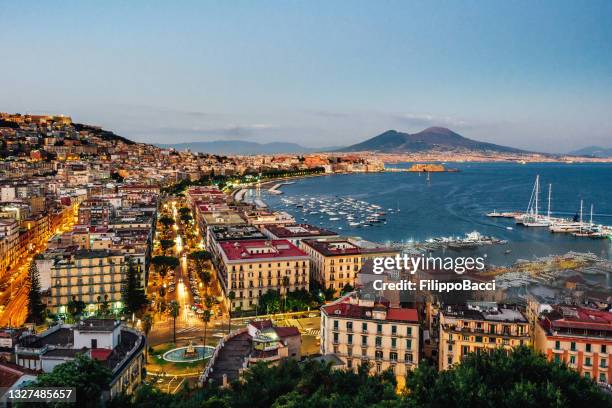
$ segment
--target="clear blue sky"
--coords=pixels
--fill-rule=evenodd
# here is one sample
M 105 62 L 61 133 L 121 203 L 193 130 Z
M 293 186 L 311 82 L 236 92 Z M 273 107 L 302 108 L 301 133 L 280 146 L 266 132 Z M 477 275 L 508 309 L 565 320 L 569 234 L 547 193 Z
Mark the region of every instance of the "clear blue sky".
M 262 142 L 284 140 L 311 146 L 348 145 L 392 128 L 412 133 L 430 125 L 447 126 L 468 137 L 517 147 L 556 152 L 592 144 L 612 146 L 612 1 L 347 1 L 89 2 L 21 2 L 0 0 L 0 36 L 3 57 L 0 61 L 0 111 L 65 113 L 82 122 L 98 124 L 136 140 L 150 142 L 243 139 Z

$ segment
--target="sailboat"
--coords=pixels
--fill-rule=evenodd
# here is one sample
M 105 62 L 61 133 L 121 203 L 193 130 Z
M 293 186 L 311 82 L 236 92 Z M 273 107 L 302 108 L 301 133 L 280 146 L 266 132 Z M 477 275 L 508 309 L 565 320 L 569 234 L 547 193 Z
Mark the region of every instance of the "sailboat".
M 576 215 L 572 221 L 567 221 L 557 222 L 550 225 L 549 230 L 552 232 L 577 233 L 581 233 L 583 228 L 583 200 L 580 200 L 580 207 L 579 214 Z
M 539 175 L 537 175 L 536 179 L 528 207 L 526 213 L 519 217 L 517 223 L 527 227 L 546 227 L 550 226 L 550 210 L 552 189 L 552 185 L 549 183 L 548 204 L 548 209 L 546 217 L 539 215 L 540 185 Z

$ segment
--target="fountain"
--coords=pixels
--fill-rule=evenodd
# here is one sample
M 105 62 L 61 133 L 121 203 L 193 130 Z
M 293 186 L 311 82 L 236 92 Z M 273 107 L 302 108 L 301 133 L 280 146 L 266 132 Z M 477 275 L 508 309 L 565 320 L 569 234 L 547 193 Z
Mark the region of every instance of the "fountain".
M 188 346 L 181 347 L 170 350 L 166 352 L 162 355 L 162 358 L 167 361 L 174 362 L 192 362 L 202 360 L 211 356 L 215 348 L 209 346 L 196 345 L 195 347 L 191 341 Z

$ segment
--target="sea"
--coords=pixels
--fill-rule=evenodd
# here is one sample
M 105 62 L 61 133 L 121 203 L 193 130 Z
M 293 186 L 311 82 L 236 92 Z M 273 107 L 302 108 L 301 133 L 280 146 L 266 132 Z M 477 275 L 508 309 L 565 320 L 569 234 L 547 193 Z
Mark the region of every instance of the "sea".
M 458 172 L 432 173 L 428 176 L 422 173 L 398 172 L 336 174 L 295 180 L 293 184 L 284 185 L 279 188 L 284 194 L 274 195 L 261 188 L 261 199 L 273 209 L 287 211 L 299 221 L 334 230 L 343 235 L 357 237 L 381 243 L 420 241 L 438 237 L 461 237 L 472 231 L 508 241 L 502 245 L 489 245 L 470 250 L 445 250 L 451 252 L 461 252 L 461 256 L 486 256 L 492 265 L 509 265 L 520 259 L 530 260 L 540 257 L 563 254 L 570 251 L 588 252 L 612 261 L 612 241 L 608 239 L 595 239 L 550 233 L 547 228 L 529 228 L 516 225 L 513 219 L 486 217 L 487 212 L 525 211 L 528 206 L 536 177 L 540 175 L 540 208 L 544 214 L 548 208 L 548 189 L 551 185 L 551 212 L 553 216 L 572 218 L 577 214 L 583 200 L 583 220 L 590 221 L 591 205 L 593 205 L 593 223 L 612 225 L 612 164 L 542 163 L 449 163 L 445 166 Z M 340 201 L 348 198 L 379 206 L 385 213 L 386 222 L 366 227 L 350 225 L 345 216 L 331 216 L 324 214 L 310 214 L 295 204 L 301 199 L 329 202 Z M 394 167 L 407 168 L 412 163 L 398 163 Z

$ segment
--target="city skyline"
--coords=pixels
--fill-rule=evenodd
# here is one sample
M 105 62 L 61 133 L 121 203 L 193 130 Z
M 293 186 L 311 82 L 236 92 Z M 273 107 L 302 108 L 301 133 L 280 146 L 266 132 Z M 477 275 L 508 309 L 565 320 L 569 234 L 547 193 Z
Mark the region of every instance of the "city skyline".
M 445 126 L 469 138 L 537 151 L 564 152 L 590 145 L 612 146 L 612 120 L 608 115 L 612 92 L 610 43 L 612 31 L 606 23 L 612 13 L 612 5 L 606 2 L 575 3 L 565 2 L 521 3 L 451 2 L 427 3 L 283 3 L 275 2 L 241 3 L 239 8 L 220 3 L 185 3 L 179 6 L 140 3 L 118 4 L 114 7 L 66 2 L 64 8 L 41 3 L 24 11 L 6 3 L 0 20 L 6 58 L 1 67 L 4 91 L 0 97 L 1 110 L 26 113 L 66 113 L 79 122 L 97 124 L 138 142 L 161 143 L 225 140 L 245 140 L 263 143 L 277 141 L 296 142 L 308 147 L 344 146 L 363 141 L 390 128 L 412 133 L 430 126 Z

